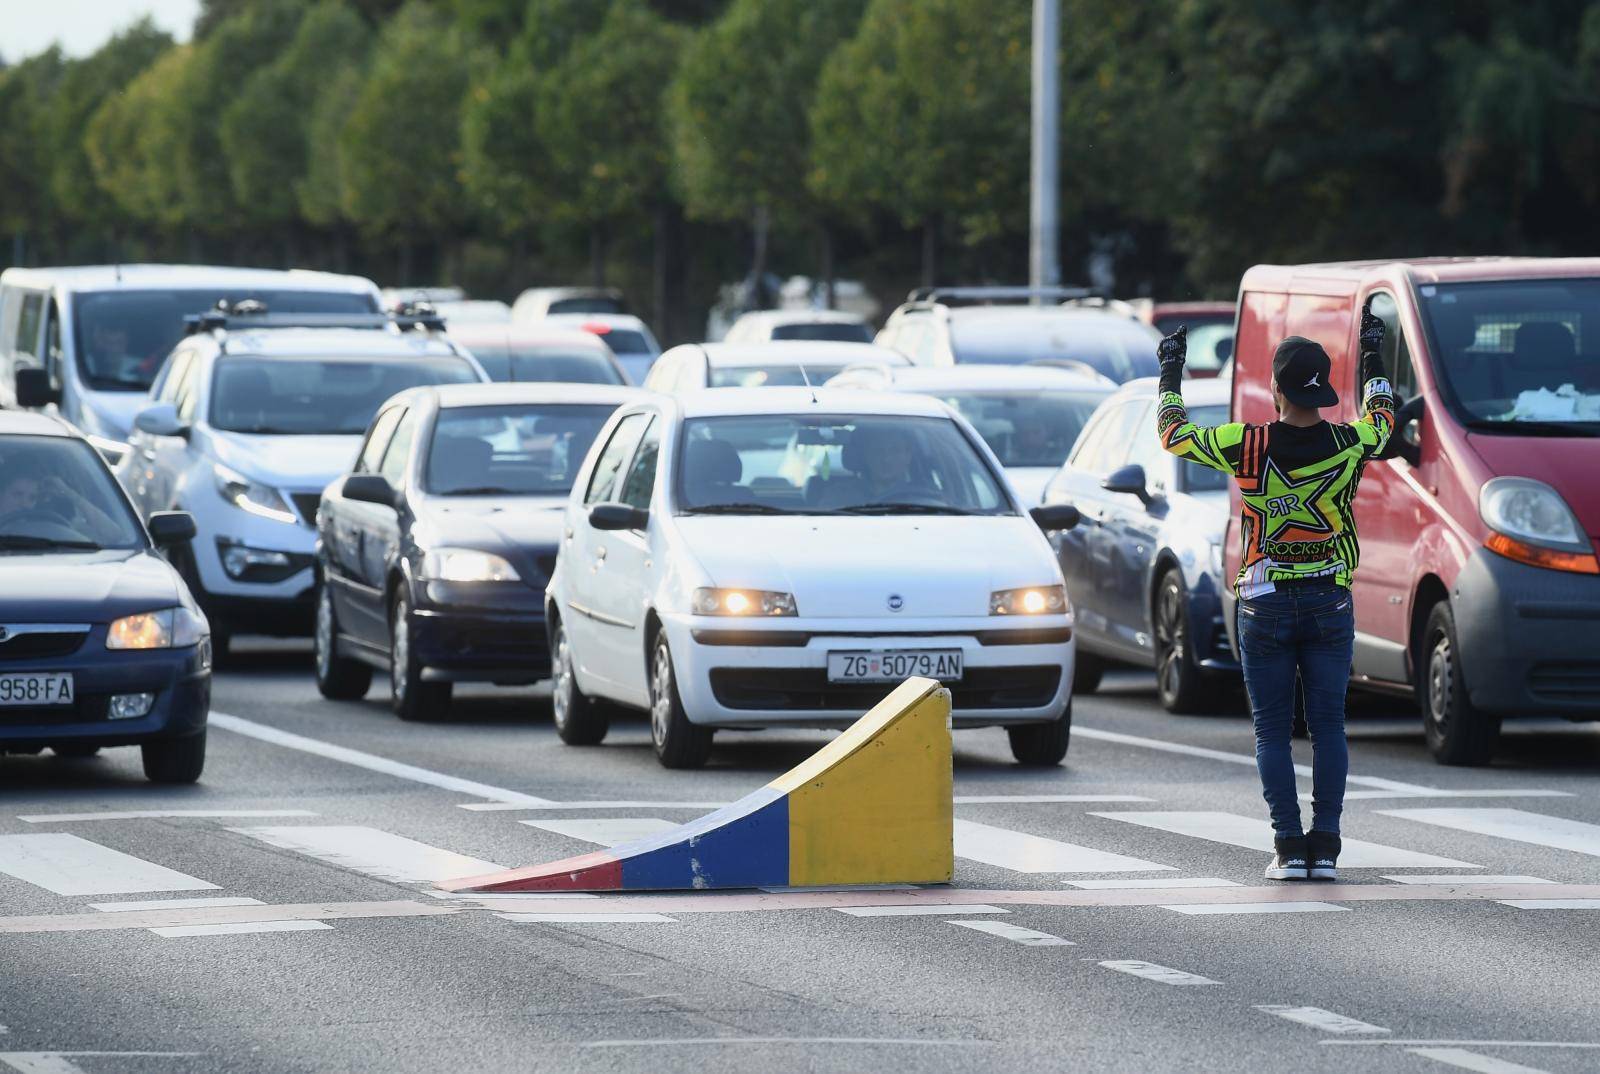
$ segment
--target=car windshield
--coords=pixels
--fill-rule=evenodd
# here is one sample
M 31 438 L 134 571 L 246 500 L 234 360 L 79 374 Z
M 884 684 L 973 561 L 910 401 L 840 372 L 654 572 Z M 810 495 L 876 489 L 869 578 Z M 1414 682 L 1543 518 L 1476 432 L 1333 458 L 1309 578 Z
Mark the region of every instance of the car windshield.
M 1551 279 L 1420 286 L 1418 290 L 1428 326 L 1436 374 L 1444 383 L 1446 400 L 1461 419 L 1473 430 L 1516 435 L 1600 436 L 1600 279 Z
M 616 354 L 653 354 L 653 348 L 644 334 L 636 330 L 612 328 L 595 334 Z
M 470 350 L 493 380 L 517 382 L 561 382 L 618 385 L 627 383 L 625 378 L 607 353 L 602 350 L 490 344 L 470 346 Z
M 100 456 L 87 443 L 76 438 L 52 436 L 0 435 L 0 556 L 65 549 L 144 548 L 145 540 L 139 525 Z
M 1059 467 L 1066 458 L 1087 420 L 1108 392 L 1052 391 L 933 392 L 936 396 L 954 408 L 974 426 L 1005 467 Z
M 446 408 L 439 412 L 428 452 L 423 491 L 437 495 L 566 495 L 589 448 L 615 407 L 609 405 L 517 404 L 494 406 Z
M 767 387 L 790 386 L 820 385 L 844 368 L 836 363 L 806 363 L 803 372 L 799 363 L 775 363 L 763 365 L 714 367 L 709 371 L 710 387 Z
M 870 328 L 864 324 L 845 322 L 812 322 L 774 325 L 769 338 L 776 340 L 837 341 L 871 343 L 873 338 Z
M 477 382 L 478 378 L 470 363 L 456 356 L 323 358 L 230 356 L 215 362 L 209 422 L 216 429 L 241 433 L 272 435 L 360 435 L 381 404 L 395 393 L 417 386 Z
M 1020 364 L 1049 359 L 1070 359 L 1082 362 L 1119 383 L 1160 372 L 1155 355 L 1159 335 L 1147 325 L 1110 314 L 1066 310 L 1054 317 L 1029 315 L 1013 316 L 992 315 L 951 318 L 952 348 L 958 364 Z
M 257 289 L 170 289 L 158 290 L 87 292 L 74 295 L 75 336 L 82 374 L 92 389 L 146 391 L 171 350 L 185 334 L 184 317 L 214 308 L 219 301 L 259 300 L 273 313 L 368 314 L 379 312 L 373 296 L 363 293 Z
M 1014 512 L 987 464 L 956 423 L 946 418 L 878 415 L 771 414 L 687 420 L 678 471 L 678 498 L 682 513 L 777 514 L 1010 514 Z
M 596 313 L 601 314 L 624 314 L 628 312 L 625 303 L 617 299 L 603 296 L 588 296 L 558 299 L 551 301 L 547 309 L 548 314 Z
M 1179 462 L 1184 490 L 1191 493 L 1227 491 L 1228 474 L 1185 459 Z M 1229 416 L 1229 409 L 1225 404 L 1188 408 L 1189 420 L 1198 426 L 1209 427 L 1227 423 Z

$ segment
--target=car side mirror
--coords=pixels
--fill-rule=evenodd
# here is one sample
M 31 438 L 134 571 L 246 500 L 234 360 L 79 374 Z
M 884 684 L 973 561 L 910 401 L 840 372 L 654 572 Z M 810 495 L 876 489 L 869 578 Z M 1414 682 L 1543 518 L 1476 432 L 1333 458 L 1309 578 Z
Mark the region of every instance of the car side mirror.
M 369 503 L 392 508 L 396 507 L 397 497 L 396 491 L 387 479 L 379 474 L 361 473 L 346 476 L 342 489 L 342 494 L 345 499 L 357 502 Z
M 647 510 L 616 502 L 596 503 L 589 511 L 589 524 L 596 529 L 612 531 L 645 529 L 648 523 L 649 514 Z
M 1075 506 L 1063 503 L 1036 506 L 1030 510 L 1029 514 L 1039 527 L 1046 532 L 1069 530 L 1077 526 L 1081 519 L 1081 513 Z
M 166 548 L 186 543 L 195 538 L 197 532 L 196 522 L 190 513 L 179 511 L 153 512 L 146 524 L 153 542 L 157 547 Z
M 1384 449 L 1379 455 L 1380 459 L 1402 458 L 1413 467 L 1419 465 L 1421 458 L 1421 422 L 1425 412 L 1423 397 L 1419 394 L 1398 408 L 1394 416 L 1394 428 Z
M 1234 344 L 1233 336 L 1229 335 L 1218 340 L 1215 345 L 1214 352 L 1219 366 L 1229 360 L 1233 356 Z
M 153 436 L 185 436 L 188 428 L 179 420 L 175 405 L 169 402 L 154 404 L 143 409 L 135 416 L 133 424 L 136 429 Z
M 1130 464 L 1113 472 L 1102 481 L 1102 488 L 1109 492 L 1135 495 L 1147 506 L 1154 499 L 1147 488 L 1147 479 L 1143 467 L 1138 464 Z
M 51 384 L 49 373 L 46 369 L 29 367 L 16 370 L 15 376 L 15 392 L 17 407 L 26 409 L 42 407 L 52 403 L 60 403 L 61 391 Z

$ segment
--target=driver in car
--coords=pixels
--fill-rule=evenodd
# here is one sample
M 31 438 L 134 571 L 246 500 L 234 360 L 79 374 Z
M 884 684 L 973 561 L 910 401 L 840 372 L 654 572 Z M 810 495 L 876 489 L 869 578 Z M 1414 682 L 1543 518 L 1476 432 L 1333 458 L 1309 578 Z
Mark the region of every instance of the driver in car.
M 116 525 L 98 509 L 76 493 L 57 475 L 51 474 L 40 477 L 27 472 L 11 476 L 0 483 L 0 519 L 13 517 L 44 519 L 54 518 L 77 529 L 87 537 L 99 539 L 116 531 Z
M 847 448 L 845 464 L 856 473 L 855 479 L 840 483 L 837 477 L 829 484 L 831 506 L 851 506 L 887 503 L 939 495 L 926 480 L 917 476 L 917 448 L 913 437 L 908 431 L 893 427 L 866 425 L 856 429 Z
M 129 335 L 126 329 L 115 324 L 97 323 L 92 332 L 90 349 L 94 357 L 94 365 L 103 370 L 111 371 L 120 379 L 135 371 L 147 375 L 154 372 L 148 359 L 134 354 L 129 349 Z

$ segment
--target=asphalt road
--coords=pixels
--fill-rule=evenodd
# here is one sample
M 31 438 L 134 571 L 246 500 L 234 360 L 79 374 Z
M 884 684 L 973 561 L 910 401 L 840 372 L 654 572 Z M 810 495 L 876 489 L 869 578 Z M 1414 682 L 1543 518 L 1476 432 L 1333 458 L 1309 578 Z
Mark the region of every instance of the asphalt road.
M 492 865 L 524 865 L 570 855 L 737 798 L 801 760 L 829 736 L 805 731 L 726 734 L 704 772 L 668 772 L 656 766 L 643 720 L 620 724 L 601 748 L 565 748 L 552 731 L 545 691 L 464 690 L 449 723 L 404 725 L 389 713 L 381 678 L 365 703 L 332 704 L 317 697 L 304 648 L 260 647 L 216 680 L 209 766 L 200 786 L 175 790 L 144 783 L 135 750 L 110 751 L 95 760 L 0 757 L 0 1071 L 737 1071 L 1278 1070 L 1573 1072 L 1600 1069 L 1600 1031 L 1593 1026 L 1600 912 L 1600 731 L 1578 724 L 1513 725 L 1494 769 L 1441 769 L 1428 758 L 1414 715 L 1382 700 L 1355 704 L 1347 841 L 1345 879 L 1337 885 L 1268 885 L 1256 841 L 1264 818 L 1243 715 L 1173 718 L 1157 708 L 1148 675 L 1114 674 L 1100 694 L 1076 699 L 1076 736 L 1066 766 L 1043 772 L 1014 767 L 1002 731 L 956 733 L 957 876 L 951 889 L 477 901 L 437 898 L 431 881 Z M 514 913 L 588 915 L 616 920 L 514 918 Z M 42 849 L 73 867 L 41 872 Z

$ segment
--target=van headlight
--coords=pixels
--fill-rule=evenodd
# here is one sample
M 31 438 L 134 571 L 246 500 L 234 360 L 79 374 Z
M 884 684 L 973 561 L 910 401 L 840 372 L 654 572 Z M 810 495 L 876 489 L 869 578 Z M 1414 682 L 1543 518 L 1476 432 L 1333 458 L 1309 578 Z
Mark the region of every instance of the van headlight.
M 995 591 L 990 595 L 989 615 L 1026 615 L 1059 614 L 1066 612 L 1068 606 L 1064 586 L 1059 585 L 1028 587 Z
M 1535 566 L 1591 574 L 1600 573 L 1600 565 L 1578 519 L 1556 490 L 1543 482 L 1526 477 L 1497 477 L 1485 483 L 1479 495 L 1480 518 L 1492 532 L 1485 543 L 1490 550 L 1508 558 Z
M 703 587 L 695 590 L 692 603 L 694 613 L 700 615 L 746 616 L 754 617 L 792 617 L 798 614 L 793 594 L 784 592 L 743 589 Z
M 126 616 L 113 621 L 108 627 L 106 647 L 112 650 L 141 650 L 183 648 L 197 644 L 209 632 L 204 617 L 186 607 L 174 607 Z
M 484 551 L 454 548 L 439 548 L 425 553 L 423 560 L 423 580 L 455 582 L 516 582 L 522 580 L 515 568 L 502 556 Z
M 296 516 L 282 497 L 275 489 L 254 481 L 217 462 L 213 467 L 217 490 L 223 499 L 244 511 L 276 521 L 292 524 L 297 522 Z

